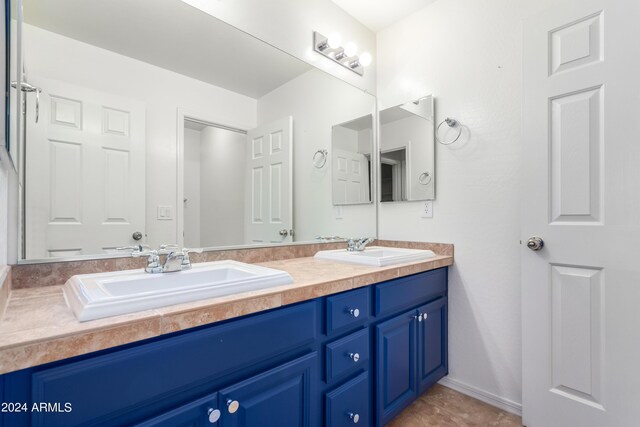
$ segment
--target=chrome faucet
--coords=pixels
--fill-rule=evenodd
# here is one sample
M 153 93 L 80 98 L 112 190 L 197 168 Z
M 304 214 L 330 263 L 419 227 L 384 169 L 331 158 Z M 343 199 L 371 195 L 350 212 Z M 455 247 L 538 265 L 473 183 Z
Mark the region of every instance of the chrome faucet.
M 360 251 L 364 251 L 367 245 L 375 240 L 375 238 L 369 237 L 363 238 L 347 238 L 347 251 L 351 252 Z
M 189 257 L 189 253 L 201 253 L 203 249 L 190 249 L 184 248 L 180 251 L 170 250 L 178 247 L 175 245 L 162 244 L 158 250 L 151 250 L 148 245 L 141 245 L 118 248 L 116 249 L 122 251 L 126 250 L 130 251 L 132 257 L 147 257 L 147 264 L 144 270 L 148 273 L 166 273 L 187 270 L 192 267 L 191 262 Z M 166 254 L 165 262 L 161 264 L 160 255 Z

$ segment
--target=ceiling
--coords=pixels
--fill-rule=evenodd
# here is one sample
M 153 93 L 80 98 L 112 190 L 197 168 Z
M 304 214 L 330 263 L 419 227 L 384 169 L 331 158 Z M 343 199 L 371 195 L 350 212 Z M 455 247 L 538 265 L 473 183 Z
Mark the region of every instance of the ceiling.
M 367 27 L 374 32 L 378 32 L 419 10 L 436 0 L 331 0 Z
M 31 0 L 23 2 L 25 22 L 44 29 L 163 68 L 254 98 L 260 97 L 310 69 L 310 65 L 263 42 L 179 0 Z

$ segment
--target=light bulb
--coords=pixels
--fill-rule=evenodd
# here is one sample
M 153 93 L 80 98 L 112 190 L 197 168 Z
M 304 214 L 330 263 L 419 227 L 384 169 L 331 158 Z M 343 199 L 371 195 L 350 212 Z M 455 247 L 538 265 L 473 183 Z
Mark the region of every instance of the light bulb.
M 328 37 L 327 42 L 327 43 L 331 49 L 335 49 L 337 48 L 341 45 L 342 39 L 340 34 L 338 33 L 333 33 Z
M 359 60 L 360 64 L 364 67 L 366 67 L 371 64 L 372 60 L 372 57 L 370 53 L 366 52 L 365 52 L 360 55 Z
M 344 50 L 346 56 L 349 57 L 355 56 L 357 53 L 357 46 L 355 43 L 351 42 L 350 42 L 345 45 Z

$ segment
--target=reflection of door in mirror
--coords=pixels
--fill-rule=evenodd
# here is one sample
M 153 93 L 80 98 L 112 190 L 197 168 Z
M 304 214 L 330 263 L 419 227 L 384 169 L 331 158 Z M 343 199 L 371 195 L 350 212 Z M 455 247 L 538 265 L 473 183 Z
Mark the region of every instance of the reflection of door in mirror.
M 433 116 L 433 99 L 430 95 L 419 100 L 380 111 L 380 168 L 381 202 L 429 200 L 434 198 L 434 145 L 435 140 Z
M 26 145 L 25 207 L 26 258 L 62 257 L 115 252 L 115 247 L 134 242 L 133 233 L 145 231 L 145 105 L 141 102 L 50 79 L 39 78 L 31 75 L 30 83 L 43 89 L 40 104 L 39 119 L 36 123 L 35 103 L 28 104 L 25 132 L 29 139 Z
M 288 117 L 247 131 L 186 118 L 184 124 L 184 184 L 183 197 L 184 243 L 187 247 L 233 246 L 246 244 L 292 242 L 292 161 L 292 118 Z
M 332 199 L 334 205 L 348 205 L 368 203 L 372 200 L 371 189 L 371 155 L 373 136 L 373 118 L 370 114 L 339 125 L 333 126 L 332 131 Z

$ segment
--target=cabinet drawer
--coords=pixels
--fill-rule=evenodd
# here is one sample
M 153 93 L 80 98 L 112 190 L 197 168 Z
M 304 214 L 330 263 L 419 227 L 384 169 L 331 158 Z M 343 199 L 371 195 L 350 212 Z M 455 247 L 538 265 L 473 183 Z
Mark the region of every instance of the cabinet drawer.
M 441 295 L 445 295 L 447 286 L 447 268 L 443 268 L 435 270 L 377 285 L 375 288 L 375 315 L 388 314 L 422 303 Z
M 347 374 L 367 366 L 369 359 L 369 329 L 365 329 L 335 341 L 326 346 L 326 374 L 327 384 Z
M 361 289 L 333 296 L 327 298 L 327 336 L 336 330 L 353 328 L 365 322 L 369 316 L 369 291 L 366 287 Z
M 131 424 L 122 422 L 132 411 L 146 418 L 149 411 L 148 406 L 153 404 L 155 413 L 162 409 L 162 405 L 171 406 L 177 401 L 197 397 L 198 388 L 206 384 L 212 385 L 226 375 L 231 375 L 238 371 L 271 357 L 275 357 L 313 343 L 320 329 L 317 325 L 317 305 L 315 301 L 239 320 L 197 331 L 36 372 L 32 376 L 32 402 L 70 402 L 73 408 L 72 412 L 60 415 L 43 413 L 33 413 L 33 424 L 41 426 L 81 426 L 105 423 L 116 424 Z
M 356 422 L 358 425 L 367 426 L 371 425 L 370 421 L 370 394 L 368 373 L 365 372 L 329 393 L 325 395 L 326 407 L 326 427 L 352 426 Z

